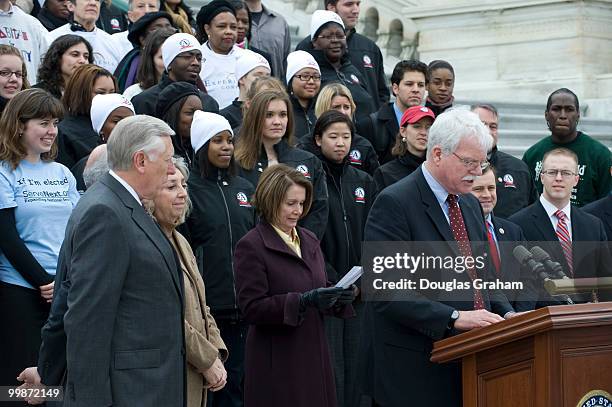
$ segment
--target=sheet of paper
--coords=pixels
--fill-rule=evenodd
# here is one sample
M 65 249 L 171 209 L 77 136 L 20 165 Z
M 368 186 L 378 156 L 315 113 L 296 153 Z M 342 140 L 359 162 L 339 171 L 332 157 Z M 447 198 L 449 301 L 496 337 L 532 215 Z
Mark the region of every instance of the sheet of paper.
M 363 273 L 363 270 L 361 266 L 355 266 L 348 271 L 345 275 L 334 287 L 341 287 L 345 289 L 350 287 L 353 284 L 360 278 Z

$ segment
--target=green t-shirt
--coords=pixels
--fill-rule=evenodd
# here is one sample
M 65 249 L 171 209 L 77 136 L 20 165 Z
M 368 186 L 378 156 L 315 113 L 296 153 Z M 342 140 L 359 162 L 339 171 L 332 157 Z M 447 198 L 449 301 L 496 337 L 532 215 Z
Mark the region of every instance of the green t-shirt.
M 612 166 L 612 153 L 606 146 L 582 132 L 578 132 L 577 138 L 567 144 L 560 144 L 553 142 L 551 136 L 546 137 L 528 149 L 522 159 L 527 165 L 534 180 L 539 193 L 542 193 L 542 184 L 540 180 L 540 172 L 542 168 L 542 160 L 545 153 L 555 148 L 563 147 L 571 150 L 578 155 L 580 181 L 572 191 L 571 203 L 580 207 L 608 195 L 612 188 L 612 177 L 610 173 Z

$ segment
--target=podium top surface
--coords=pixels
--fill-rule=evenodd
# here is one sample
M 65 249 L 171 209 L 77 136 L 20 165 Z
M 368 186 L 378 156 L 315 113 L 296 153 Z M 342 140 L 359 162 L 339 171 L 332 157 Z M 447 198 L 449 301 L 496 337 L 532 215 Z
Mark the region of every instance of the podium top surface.
M 473 330 L 435 342 L 430 361 L 442 363 L 461 358 L 470 354 L 528 337 L 545 331 L 606 325 L 612 325 L 612 302 L 551 306 L 532 311 L 487 327 Z

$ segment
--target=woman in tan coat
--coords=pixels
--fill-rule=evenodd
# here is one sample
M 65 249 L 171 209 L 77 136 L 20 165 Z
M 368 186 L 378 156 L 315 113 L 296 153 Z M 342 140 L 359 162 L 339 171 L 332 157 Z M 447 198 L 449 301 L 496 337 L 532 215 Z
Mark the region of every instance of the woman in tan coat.
M 226 383 L 227 375 L 222 362 L 227 359 L 228 353 L 219 331 L 206 303 L 204 283 L 198 270 L 194 255 L 188 242 L 175 228 L 184 221 L 190 205 L 186 190 L 186 180 L 188 176 L 188 170 L 183 160 L 175 158 L 174 163 L 177 170 L 175 174 L 169 175 L 167 181 L 153 202 L 152 213 L 158 222 L 160 227 L 173 246 L 179 259 L 183 273 L 184 287 L 185 338 L 187 366 L 187 407 L 204 407 L 206 403 L 206 397 L 207 391 L 216 391 L 222 389 Z

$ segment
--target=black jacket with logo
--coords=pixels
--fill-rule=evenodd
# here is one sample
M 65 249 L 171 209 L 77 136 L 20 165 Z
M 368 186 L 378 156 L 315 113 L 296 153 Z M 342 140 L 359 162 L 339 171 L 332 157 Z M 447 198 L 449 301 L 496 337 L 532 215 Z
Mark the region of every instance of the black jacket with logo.
M 368 38 L 356 32 L 353 28 L 347 34 L 347 43 L 348 55 L 352 63 L 361 73 L 364 79 L 369 94 L 374 96 L 373 101 L 376 109 L 389 101 L 390 94 L 385 73 L 382 53 L 376 43 Z M 309 52 L 313 48 L 310 35 L 299 43 L 296 48 L 298 50 L 304 50 Z
M 354 133 L 349 154 L 347 158 L 350 164 L 354 167 L 372 175 L 380 165 L 378 161 L 378 157 L 371 143 L 366 138 Z M 304 150 L 312 153 L 316 155 L 318 149 L 314 147 L 312 133 L 300 138 L 298 147 Z
M 277 156 L 278 162 L 296 169 L 305 175 L 313 183 L 313 201 L 308 215 L 300 221 L 300 226 L 305 227 L 317 235 L 317 238 L 321 239 L 325 231 L 328 214 L 328 194 L 325 179 L 325 174 L 320 161 L 317 157 L 310 153 L 301 149 L 289 146 L 285 140 L 282 140 L 274 146 Z M 250 170 L 241 168 L 240 172 L 242 176 L 252 183 L 253 185 L 257 185 L 261 173 L 267 168 L 268 162 L 267 155 L 263 146 L 259 158 L 254 168 Z
M 113 34 L 128 30 L 128 20 L 125 12 L 118 7 L 112 4 L 111 0 L 108 1 L 104 0 L 100 6 L 100 15 L 96 23 L 96 26 L 110 34 Z
M 489 160 L 495 169 L 496 173 L 496 177 L 497 203 L 493 212 L 497 217 L 506 218 L 535 202 L 538 197 L 537 191 L 527 165 L 521 160 L 511 155 L 498 150 L 495 146 L 491 153 Z
M 355 120 L 367 116 L 376 110 L 374 99 L 366 87 L 365 82 L 361 73 L 351 62 L 347 52 L 341 59 L 341 65 L 338 70 L 329 62 L 322 51 L 312 49 L 307 50 L 315 59 L 319 65 L 321 72 L 321 88 L 330 83 L 340 83 L 346 86 L 350 91 L 356 106 L 356 111 L 354 112 Z
M 374 174 L 374 179 L 378 192 L 400 180 L 413 172 L 425 161 L 426 157 L 419 157 L 414 155 L 407 151 L 406 154 L 400 157 L 398 157 L 384 164 L 377 169 Z
M 326 230 L 321 243 L 321 247 L 325 257 L 327 274 L 330 281 L 336 282 L 341 278 L 354 266 L 361 265 L 361 249 L 367 217 L 372 204 L 375 198 L 375 187 L 372 177 L 368 174 L 349 165 L 346 159 L 343 164 L 335 164 L 328 161 L 321 156 L 325 172 L 329 197 L 329 213 Z
M 194 168 L 188 179 L 189 195 L 194 206 L 187 222 L 189 239 L 197 259 L 200 271 L 206 284 L 207 304 L 215 315 L 238 315 L 233 268 L 233 255 L 236 244 L 256 223 L 255 211 L 250 202 L 255 189 L 250 182 L 239 176 L 229 177 L 224 170 L 219 170 L 205 178 L 201 176 L 198 169 Z

